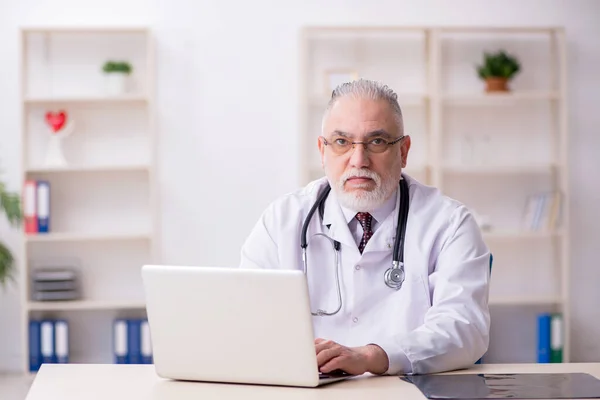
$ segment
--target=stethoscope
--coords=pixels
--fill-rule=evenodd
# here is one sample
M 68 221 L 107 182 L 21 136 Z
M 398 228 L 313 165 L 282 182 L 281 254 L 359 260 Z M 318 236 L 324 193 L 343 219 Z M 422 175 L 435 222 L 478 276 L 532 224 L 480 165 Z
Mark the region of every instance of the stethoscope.
M 404 241 L 409 208 L 409 203 L 408 186 L 404 177 L 399 182 L 400 192 L 400 209 L 398 215 L 398 222 L 393 251 L 393 257 L 392 266 L 385 271 L 384 276 L 384 281 L 387 286 L 395 290 L 399 290 L 405 280 L 404 261 Z M 307 274 L 307 256 L 306 256 L 308 244 L 307 239 L 307 231 L 311 218 L 318 208 L 321 219 L 323 219 L 325 201 L 331 189 L 330 185 L 327 185 L 314 204 L 311 208 L 303 224 L 301 239 L 301 243 L 304 274 Z M 319 308 L 316 313 L 311 311 L 312 316 L 331 316 L 337 314 L 340 310 L 342 306 L 342 301 L 339 274 L 341 267 L 339 252 L 340 254 L 341 245 L 337 240 L 332 240 L 324 234 L 320 234 L 331 240 L 335 253 L 337 293 L 338 301 L 338 306 L 336 310 L 332 312 L 327 312 Z

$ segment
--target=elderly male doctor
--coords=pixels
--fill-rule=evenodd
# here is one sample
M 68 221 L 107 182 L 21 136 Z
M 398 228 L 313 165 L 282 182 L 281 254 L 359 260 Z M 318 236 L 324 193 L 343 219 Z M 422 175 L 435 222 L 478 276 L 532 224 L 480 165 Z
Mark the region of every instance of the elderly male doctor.
M 470 211 L 460 203 L 402 173 L 411 145 L 410 137 L 404 134 L 402 113 L 395 93 L 386 86 L 366 79 L 340 85 L 334 92 L 324 116 L 322 134 L 318 139 L 318 147 L 326 176 L 274 201 L 261 216 L 242 248 L 240 268 L 304 269 L 301 246 L 303 225 L 312 207 L 329 184 L 331 189 L 320 211 L 315 211 L 307 227 L 306 269 L 316 337 L 315 346 L 320 371 L 325 373 L 340 369 L 351 374 L 418 374 L 438 372 L 472 366 L 488 348 L 490 322 L 488 296 L 490 254 Z M 404 242 L 404 279 L 400 288 L 389 286 L 386 271 L 391 267 L 401 202 L 410 202 Z M 407 182 L 408 196 L 402 199 L 401 180 Z M 339 253 L 333 246 L 339 242 Z

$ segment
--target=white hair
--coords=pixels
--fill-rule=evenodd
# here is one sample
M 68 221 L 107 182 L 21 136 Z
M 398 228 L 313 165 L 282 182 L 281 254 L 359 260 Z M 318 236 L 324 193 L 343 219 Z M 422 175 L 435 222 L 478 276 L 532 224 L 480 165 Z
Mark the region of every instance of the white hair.
M 403 134 L 403 117 L 397 94 L 388 86 L 376 81 L 361 78 L 357 80 L 340 84 L 332 92 L 331 96 L 324 113 L 322 121 L 322 132 L 324 127 L 326 119 L 331 109 L 340 97 L 349 96 L 357 98 L 376 100 L 384 100 L 389 104 L 393 112 L 399 131 Z

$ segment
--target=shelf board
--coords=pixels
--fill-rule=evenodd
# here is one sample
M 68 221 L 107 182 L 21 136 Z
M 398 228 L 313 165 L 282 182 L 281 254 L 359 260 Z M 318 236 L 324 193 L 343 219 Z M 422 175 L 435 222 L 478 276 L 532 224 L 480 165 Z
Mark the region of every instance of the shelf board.
M 447 165 L 442 167 L 443 172 L 455 174 L 478 175 L 500 175 L 523 174 L 541 174 L 551 172 L 557 165 L 553 163 L 547 163 L 549 164 L 516 165 L 480 165 L 476 164 L 470 165 Z
M 485 239 L 512 240 L 542 239 L 561 236 L 563 232 L 557 231 L 483 231 L 482 233 Z
M 61 233 L 56 233 L 25 234 L 25 240 L 30 243 L 45 242 L 74 242 L 97 241 L 107 241 L 130 240 L 149 240 L 152 236 L 148 233 L 95 233 L 85 232 Z
M 25 26 L 21 28 L 22 32 L 27 34 L 40 33 L 46 34 L 51 33 L 74 33 L 78 34 L 87 33 L 91 33 L 95 34 L 100 33 L 126 34 L 133 33 L 149 33 L 150 31 L 149 27 L 145 26 L 127 25 L 95 25 L 85 25 L 60 25 L 54 26 L 50 25 L 42 26 L 43 25 L 35 26 Z
M 439 28 L 441 33 L 467 33 L 471 34 L 480 33 L 490 33 L 499 34 L 504 33 L 525 34 L 530 33 L 528 34 L 552 33 L 558 31 L 565 29 L 559 26 L 541 26 L 537 27 L 529 26 L 485 26 L 447 26 Z
M 563 302 L 561 298 L 557 296 L 496 296 L 490 296 L 489 303 L 491 305 L 558 305 Z
M 73 301 L 28 301 L 27 308 L 32 311 L 57 311 L 80 310 L 111 310 L 134 309 L 144 309 L 146 306 L 144 301 L 123 300 L 121 301 L 93 300 L 77 300 Z
M 98 95 L 66 96 L 43 96 L 39 97 L 35 96 L 31 97 L 26 97 L 24 100 L 25 103 L 34 105 L 39 104 L 71 103 L 111 103 L 144 102 L 148 101 L 148 97 L 142 94 L 131 94 L 129 95 L 112 96 Z
M 558 100 L 560 96 L 559 92 L 551 91 L 515 91 L 511 92 L 485 93 L 450 93 L 442 94 L 442 100 L 446 103 L 464 103 L 470 105 L 478 105 L 483 106 L 493 104 L 508 104 L 519 101 L 541 101 Z
M 106 166 L 98 165 L 86 165 L 59 167 L 32 167 L 26 169 L 26 173 L 69 173 L 92 172 L 146 172 L 150 170 L 150 166 L 141 164 L 139 165 L 104 165 Z

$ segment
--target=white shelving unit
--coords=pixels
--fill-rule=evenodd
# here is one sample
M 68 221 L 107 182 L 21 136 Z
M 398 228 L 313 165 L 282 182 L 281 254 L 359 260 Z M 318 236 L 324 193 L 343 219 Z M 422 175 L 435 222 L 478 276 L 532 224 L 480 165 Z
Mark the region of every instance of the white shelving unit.
M 23 234 L 23 250 L 21 258 L 21 283 L 23 354 L 22 370 L 29 372 L 29 320 L 33 318 L 63 318 L 69 321 L 70 362 L 113 363 L 112 320 L 118 317 L 145 317 L 145 307 L 140 269 L 145 262 L 158 262 L 158 210 L 154 97 L 154 42 L 151 30 L 145 27 L 35 27 L 21 29 L 22 127 L 22 181 L 42 179 L 50 181 L 50 233 Z M 77 270 L 80 298 L 72 301 L 33 301 L 31 295 L 31 273 L 35 267 L 49 265 L 57 260 L 67 260 Z M 64 140 L 64 154 L 69 164 L 64 167 L 47 167 L 43 162 L 50 131 L 43 120 L 46 112 L 64 110 L 75 123 L 74 132 Z M 127 60 L 133 67 L 130 90 L 120 95 L 111 95 L 106 91 L 102 67 L 104 61 L 111 60 Z
M 562 312 L 564 327 L 563 361 L 569 362 L 570 314 L 569 274 L 570 268 L 569 241 L 569 191 L 565 31 L 561 28 L 397 27 L 322 27 L 305 27 L 301 39 L 301 157 L 301 185 L 324 175 L 316 145 L 323 113 L 331 93 L 324 90 L 327 71 L 349 71 L 360 77 L 383 81 L 397 92 L 404 116 L 405 133 L 411 136 L 412 144 L 405 172 L 424 183 L 436 186 L 446 194 L 461 201 L 478 214 L 489 217 L 492 228 L 484 230 L 484 237 L 494 255 L 490 301 L 492 307 L 514 307 L 534 310 L 523 331 L 535 329 L 535 312 Z M 516 55 L 523 69 L 510 84 L 511 91 L 507 93 L 486 93 L 474 67 L 482 62 L 484 51 L 496 51 L 502 49 Z M 562 196 L 560 225 L 552 229 L 531 231 L 523 228 L 523 219 L 529 195 L 558 190 Z M 528 358 L 515 357 L 514 361 L 534 361 L 536 348 L 527 348 Z

